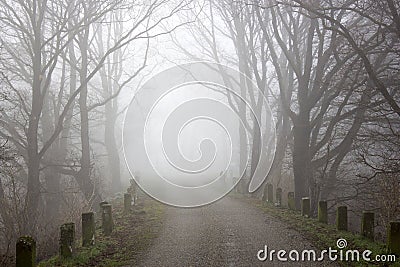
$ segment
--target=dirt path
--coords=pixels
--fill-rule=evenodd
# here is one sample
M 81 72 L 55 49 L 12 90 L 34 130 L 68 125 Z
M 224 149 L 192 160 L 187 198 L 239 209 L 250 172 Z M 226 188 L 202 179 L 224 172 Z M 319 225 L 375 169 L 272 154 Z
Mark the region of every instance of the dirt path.
M 166 213 L 166 220 L 160 235 L 155 241 L 154 244 L 140 262 L 140 266 L 335 266 L 326 262 L 280 262 L 276 259 L 272 262 L 268 261 L 262 262 L 257 259 L 257 252 L 266 246 L 270 249 L 291 251 L 289 250 L 316 249 L 302 235 L 286 226 L 275 218 L 263 213 L 257 208 L 236 199 L 227 197 L 222 200 L 205 207 L 193 209 L 181 209 L 168 207 Z

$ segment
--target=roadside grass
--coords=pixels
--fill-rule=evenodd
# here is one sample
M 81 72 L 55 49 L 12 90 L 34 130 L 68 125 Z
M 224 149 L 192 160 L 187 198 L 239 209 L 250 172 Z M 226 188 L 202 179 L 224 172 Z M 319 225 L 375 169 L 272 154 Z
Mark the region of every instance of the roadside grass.
M 164 208 L 162 204 L 145 196 L 143 196 L 128 215 L 123 213 L 123 199 L 112 200 L 113 210 L 114 230 L 110 236 L 104 236 L 101 229 L 101 222 L 99 216 L 96 216 L 96 241 L 94 246 L 86 247 L 81 247 L 81 240 L 76 240 L 76 252 L 73 258 L 69 259 L 61 259 L 58 255 L 39 263 L 37 267 L 52 267 L 56 266 L 69 267 L 81 267 L 104 266 L 111 267 L 116 266 L 137 265 L 139 261 L 139 257 L 146 252 L 146 249 L 150 247 L 161 229 L 164 213 Z
M 400 267 L 400 258 L 396 256 L 396 262 L 381 262 L 371 261 L 367 262 L 362 260 L 362 252 L 367 249 L 372 251 L 371 258 L 372 259 L 377 255 L 389 255 L 385 243 L 370 240 L 358 234 L 345 231 L 338 231 L 335 225 L 320 223 L 316 218 L 308 218 L 301 216 L 300 211 L 295 211 L 282 207 L 276 207 L 271 203 L 264 202 L 258 199 L 246 197 L 242 195 L 234 194 L 232 197 L 240 199 L 253 205 L 285 223 L 291 228 L 296 230 L 302 233 L 304 237 L 314 244 L 317 248 L 322 250 L 330 247 L 337 250 L 336 243 L 338 239 L 343 238 L 347 240 L 347 247 L 343 251 L 343 253 L 348 250 L 358 250 L 360 253 L 360 262 L 352 261 L 338 261 L 338 263 L 344 266 L 385 266 Z

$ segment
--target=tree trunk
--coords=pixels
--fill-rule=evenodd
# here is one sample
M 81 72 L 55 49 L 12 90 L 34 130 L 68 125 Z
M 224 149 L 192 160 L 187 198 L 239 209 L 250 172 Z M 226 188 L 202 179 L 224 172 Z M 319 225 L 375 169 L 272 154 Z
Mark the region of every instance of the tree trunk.
M 34 42 L 33 49 L 34 53 L 32 65 L 33 69 L 32 97 L 31 108 L 31 112 L 29 119 L 27 134 L 27 152 L 28 160 L 27 164 L 28 172 L 28 177 L 27 192 L 25 202 L 25 207 L 26 211 L 25 214 L 23 232 L 26 234 L 34 235 L 38 216 L 38 208 L 40 196 L 40 161 L 38 149 L 38 136 L 39 120 L 41 115 L 43 100 L 41 92 L 41 85 L 43 77 L 41 71 L 41 36 L 40 25 L 35 25 L 34 34 Z
M 105 109 L 105 145 L 107 152 L 111 178 L 112 184 L 112 190 L 114 193 L 122 191 L 121 179 L 120 174 L 120 159 L 115 136 L 115 131 L 116 111 L 111 107 L 111 103 L 107 103 Z M 112 102 L 114 101 L 109 101 Z
M 310 144 L 310 128 L 308 119 L 308 115 L 300 113 L 297 120 L 294 122 L 293 133 L 293 139 L 294 143 L 293 150 L 293 168 L 294 176 L 295 192 L 295 196 L 296 208 L 300 210 L 300 205 L 302 197 L 309 197 L 309 189 L 311 184 L 312 178 L 310 151 L 309 142 Z
M 87 104 L 88 90 L 87 83 L 85 83 L 87 77 L 88 69 L 88 50 L 89 28 L 86 28 L 81 39 L 79 40 L 79 44 L 81 56 L 81 67 L 79 71 L 80 76 L 81 90 L 79 100 L 80 120 L 81 156 L 80 162 L 81 166 L 76 178 L 79 185 L 86 199 L 90 200 L 93 194 L 93 185 L 91 179 L 91 166 L 90 153 L 89 130 L 89 113 Z

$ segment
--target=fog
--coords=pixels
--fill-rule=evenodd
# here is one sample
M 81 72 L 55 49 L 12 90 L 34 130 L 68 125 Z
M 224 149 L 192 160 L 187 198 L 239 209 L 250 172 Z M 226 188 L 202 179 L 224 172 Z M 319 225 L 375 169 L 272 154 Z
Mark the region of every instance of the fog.
M 275 149 L 275 130 L 271 111 L 265 99 L 263 112 L 256 114 L 255 107 L 245 94 L 242 98 L 239 83 L 240 78 L 245 79 L 244 75 L 229 68 L 207 62 L 180 65 L 157 74 L 147 81 L 135 95 L 125 115 L 123 135 L 125 158 L 131 173 L 141 188 L 152 196 L 168 204 L 187 207 L 207 204 L 224 196 L 239 182 L 239 178 L 243 176 L 246 170 L 240 169 L 239 158 L 240 145 L 239 128 L 245 129 L 245 123 L 238 112 L 239 105 L 243 104 L 249 114 L 256 118 L 255 123 L 261 130 L 260 140 L 268 140 L 262 151 L 262 156 L 248 189 L 253 191 L 261 185 L 271 167 Z M 230 78 L 224 81 L 224 77 Z M 250 162 L 249 156 L 246 162 Z
M 376 231 L 382 240 L 386 234 L 386 224 L 400 217 L 400 156 L 399 52 L 400 42 L 399 2 L 388 0 L 312 1 L 246 1 L 154 0 L 149 1 L 1 0 L 0 8 L 0 266 L 7 264 L 16 240 L 20 235 L 31 235 L 38 239 L 38 254 L 43 258 L 57 254 L 58 228 L 65 221 L 79 223 L 83 212 L 97 210 L 100 202 L 120 199 L 128 190 L 170 206 L 199 208 L 236 194 L 261 200 L 268 183 L 283 196 L 283 205 L 287 205 L 287 195 L 294 195 L 298 210 L 303 197 L 310 197 L 313 216 L 317 214 L 319 200 L 331 201 L 329 213 L 333 217 L 335 206 L 346 205 L 352 210 L 378 210 Z M 350 219 L 353 230 L 359 228 L 358 212 Z

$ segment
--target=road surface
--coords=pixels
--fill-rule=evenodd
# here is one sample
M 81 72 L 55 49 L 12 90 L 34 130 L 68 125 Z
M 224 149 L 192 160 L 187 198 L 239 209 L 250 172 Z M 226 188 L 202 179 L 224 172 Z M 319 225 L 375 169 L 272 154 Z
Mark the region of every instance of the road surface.
M 257 258 L 257 253 L 267 245 L 269 249 L 290 251 L 294 249 L 300 251 L 304 249 L 317 249 L 299 233 L 289 228 L 282 222 L 264 213 L 258 208 L 237 199 L 226 197 L 224 199 L 205 207 L 190 209 L 183 209 L 168 207 L 166 211 L 166 218 L 160 236 L 155 240 L 154 244 L 140 262 L 140 266 L 273 266 L 337 266 L 329 262 L 279 262 L 275 256 L 274 262 L 268 261 L 261 262 Z

